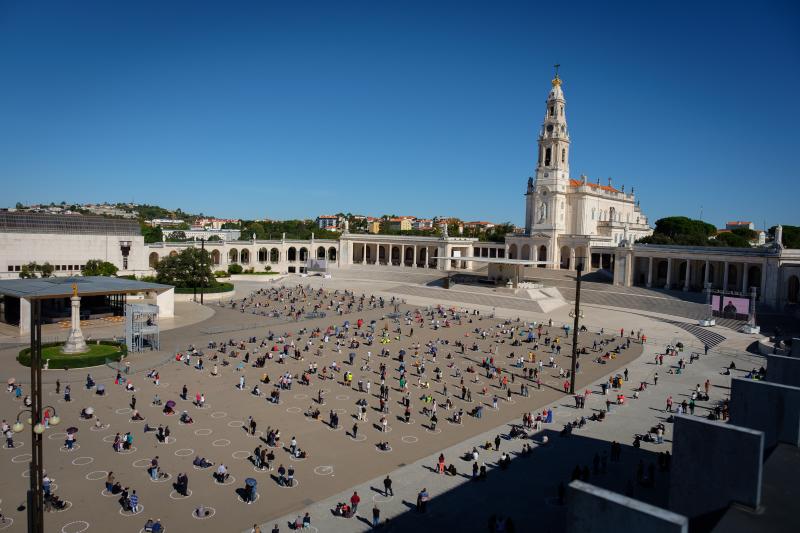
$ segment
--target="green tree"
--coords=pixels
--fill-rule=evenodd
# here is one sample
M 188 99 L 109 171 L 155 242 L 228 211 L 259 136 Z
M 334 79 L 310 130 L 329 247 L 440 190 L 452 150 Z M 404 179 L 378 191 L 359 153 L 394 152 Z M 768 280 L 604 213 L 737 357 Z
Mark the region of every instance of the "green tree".
M 800 249 L 800 226 L 782 225 L 783 232 L 782 239 L 782 243 L 785 248 L 796 249 Z M 769 238 L 774 239 L 775 235 L 776 226 L 772 226 L 768 231 Z
M 680 245 L 703 246 L 713 245 L 713 243 L 709 243 L 709 237 L 716 233 L 716 229 L 714 225 L 698 220 L 691 219 L 687 217 L 680 216 L 663 218 L 658 220 L 652 236 L 641 239 L 638 242 L 650 244 L 675 244 Z
M 34 279 L 38 277 L 45 278 L 52 276 L 54 268 L 49 262 L 46 262 L 41 265 L 35 262 L 31 262 L 26 265 L 23 265 L 20 270 L 19 278 Z
M 145 243 L 154 243 L 163 241 L 163 230 L 159 227 L 153 227 L 145 225 L 142 225 L 141 230 Z
M 118 269 L 113 263 L 97 259 L 93 259 L 86 262 L 82 271 L 82 276 L 108 276 L 106 277 L 116 276 Z
M 718 233 L 715 239 L 715 245 L 727 247 L 747 248 L 751 247 L 749 239 L 739 233 L 731 232 Z
M 172 285 L 179 288 L 206 287 L 216 286 L 217 282 L 211 270 L 211 260 L 210 253 L 205 250 L 192 246 L 183 250 L 174 256 L 168 256 L 159 261 L 155 268 L 157 273 L 156 278 L 157 282 Z
M 170 232 L 167 236 L 167 241 L 176 242 L 186 241 L 187 237 L 185 232 L 180 230 Z

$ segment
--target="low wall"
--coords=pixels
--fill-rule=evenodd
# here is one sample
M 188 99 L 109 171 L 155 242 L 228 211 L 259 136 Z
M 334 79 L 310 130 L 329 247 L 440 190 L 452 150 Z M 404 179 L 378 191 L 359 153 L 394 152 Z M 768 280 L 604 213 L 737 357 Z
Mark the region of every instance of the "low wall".
M 736 425 L 764 432 L 764 446 L 769 450 L 780 442 L 788 443 L 794 446 L 800 446 L 800 388 L 781 384 L 737 378 L 733 378 L 731 384 L 730 423 Z
M 233 298 L 235 294 L 235 290 L 231 291 L 216 293 L 205 293 L 203 297 L 204 302 L 212 301 L 229 300 Z M 194 295 L 190 293 L 188 294 L 180 294 L 176 293 L 174 296 L 174 300 L 183 302 L 190 301 L 194 301 Z M 197 300 L 199 303 L 200 295 L 198 291 Z
M 243 274 L 231 274 L 228 279 L 231 281 L 243 281 L 266 282 L 270 282 L 282 279 L 287 275 L 285 274 L 275 274 L 271 275 L 261 274 L 255 274 L 251 275 Z
M 669 496 L 669 508 L 691 519 L 724 509 L 734 502 L 757 509 L 761 501 L 761 493 L 764 441 L 763 432 L 714 421 L 683 415 L 676 415 L 673 432 L 673 458 Z
M 688 533 L 688 519 L 684 516 L 675 513 L 578 480 L 569 483 L 567 495 L 567 508 L 566 533 L 605 533 L 609 531 L 659 533 Z
M 791 386 L 800 387 L 800 358 L 777 355 L 769 355 L 767 358 L 767 377 L 766 381 L 773 383 L 777 383 Z

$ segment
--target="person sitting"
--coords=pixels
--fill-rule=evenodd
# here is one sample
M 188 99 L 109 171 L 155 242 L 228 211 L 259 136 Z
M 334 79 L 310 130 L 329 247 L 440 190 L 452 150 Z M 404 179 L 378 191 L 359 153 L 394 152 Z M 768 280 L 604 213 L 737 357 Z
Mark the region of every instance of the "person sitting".
M 131 392 L 135 392 L 136 389 L 135 388 L 132 383 L 133 382 L 128 381 L 125 387 L 126 391 Z
M 132 412 L 131 419 L 133 421 L 139 421 L 144 420 L 144 419 L 138 411 L 139 410 L 135 410 Z
M 202 504 L 200 504 L 194 511 L 194 516 L 199 518 L 203 518 L 208 516 L 210 515 L 210 511 Z
M 379 442 L 377 445 L 378 449 L 379 449 L 382 451 L 388 451 L 390 448 L 388 442 Z
M 445 470 L 446 473 L 452 476 L 456 476 L 457 475 L 457 471 L 455 466 L 452 464 L 450 464 Z
M 299 459 L 303 459 L 307 458 L 307 452 L 304 450 L 299 449 L 301 448 L 297 448 L 294 454 L 295 458 Z
M 104 396 L 105 394 L 105 388 L 104 384 L 98 384 L 96 387 L 96 394 L 100 396 Z
M 252 394 L 256 396 L 261 396 L 262 393 L 261 392 L 257 384 L 255 384 L 251 392 L 251 394 Z
M 92 418 L 93 418 L 93 413 L 91 413 L 87 412 L 87 408 L 82 408 L 80 414 L 80 418 L 83 419 L 88 420 Z
M 221 464 L 213 475 L 215 481 L 219 483 L 223 483 L 227 481 L 229 477 L 229 472 L 228 474 L 227 469 L 224 464 Z
M 180 416 L 180 421 L 184 424 L 192 424 L 194 420 L 190 417 L 186 411 L 183 411 L 181 415 Z
M 201 458 L 197 455 L 193 461 L 193 466 L 199 467 L 202 468 L 207 468 L 214 465 L 214 464 L 208 461 L 204 458 Z
M 86 378 L 86 389 L 90 389 L 94 387 L 95 386 L 95 382 L 92 377 L 89 373 Z
M 353 515 L 350 506 L 346 502 L 342 503 L 340 501 L 337 505 L 334 511 L 335 516 L 340 516 L 345 518 L 349 518 Z
M 50 509 L 58 511 L 66 509 L 66 503 L 57 496 L 51 493 L 50 496 L 45 498 L 45 506 Z
M 158 406 L 162 405 L 162 401 L 160 398 L 158 394 L 156 394 L 153 399 L 152 401 L 152 405 L 154 405 Z

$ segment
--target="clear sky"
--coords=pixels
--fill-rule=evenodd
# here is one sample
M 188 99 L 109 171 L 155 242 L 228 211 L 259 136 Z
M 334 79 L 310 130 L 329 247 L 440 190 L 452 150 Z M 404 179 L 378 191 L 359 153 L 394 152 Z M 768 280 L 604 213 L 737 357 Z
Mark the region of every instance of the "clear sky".
M 800 225 L 800 129 L 800 9 L 797 1 L 529 2 L 237 1 L 112 1 L 40 2 L 4 0 L 0 8 L 0 203 L 134 201 L 228 217 L 304 218 L 342 210 L 367 214 L 451 215 L 473 220 L 524 222 L 524 187 L 535 166 L 536 143 L 554 63 L 560 63 L 572 141 L 571 172 L 634 188 L 650 221 L 669 215 L 701 216 L 718 225 L 732 219 Z

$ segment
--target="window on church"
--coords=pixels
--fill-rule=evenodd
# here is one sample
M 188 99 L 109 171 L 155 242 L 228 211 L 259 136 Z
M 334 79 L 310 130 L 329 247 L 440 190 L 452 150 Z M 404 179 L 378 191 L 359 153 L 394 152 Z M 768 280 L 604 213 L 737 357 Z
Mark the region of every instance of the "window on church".
M 563 162 L 567 161 L 566 160 L 566 150 L 564 149 L 562 149 L 561 160 Z
M 550 115 L 551 117 L 555 115 L 555 109 L 552 105 L 550 108 Z
M 545 166 L 549 166 L 551 162 L 551 148 L 547 148 L 545 152 Z

